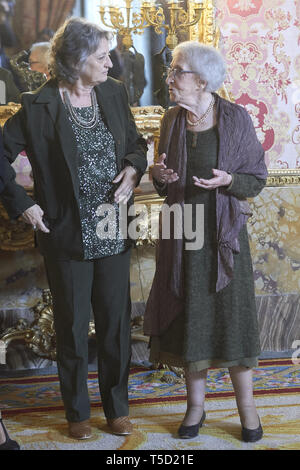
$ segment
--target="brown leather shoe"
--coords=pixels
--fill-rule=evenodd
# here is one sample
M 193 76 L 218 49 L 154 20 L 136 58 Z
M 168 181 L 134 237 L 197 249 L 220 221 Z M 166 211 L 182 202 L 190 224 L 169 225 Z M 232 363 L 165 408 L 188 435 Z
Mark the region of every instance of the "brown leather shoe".
M 69 427 L 69 433 L 70 437 L 80 440 L 89 438 L 92 436 L 91 429 L 89 422 L 89 420 L 84 420 L 86 421 L 78 422 L 70 422 L 68 423 Z
M 124 417 L 120 417 L 112 419 L 107 419 L 107 422 L 109 427 L 113 434 L 120 435 L 128 435 L 132 434 L 133 430 L 133 426 L 131 422 L 130 421 L 128 416 L 122 416 Z

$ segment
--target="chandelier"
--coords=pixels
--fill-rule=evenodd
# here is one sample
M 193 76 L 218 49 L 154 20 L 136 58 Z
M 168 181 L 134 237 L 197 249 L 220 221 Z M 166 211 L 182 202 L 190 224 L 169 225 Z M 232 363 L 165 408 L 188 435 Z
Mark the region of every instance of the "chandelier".
M 167 6 L 171 23 L 167 25 L 163 7 L 158 7 L 153 3 L 149 1 L 144 1 L 141 5 L 139 12 L 133 11 L 132 4 L 134 0 L 123 0 L 126 7 L 113 6 L 112 0 L 108 6 L 100 6 L 100 17 L 103 24 L 107 27 L 116 31 L 122 37 L 122 41 L 126 49 L 132 47 L 132 34 L 142 34 L 146 28 L 152 26 L 157 34 L 162 34 L 164 28 L 167 32 L 166 44 L 172 51 L 178 43 L 177 35 L 181 32 L 188 32 L 190 28 L 199 22 L 203 9 L 203 2 L 189 2 L 192 6 L 193 13 L 191 18 L 190 13 L 180 6 L 181 2 L 174 0 L 168 1 Z M 118 5 L 121 3 L 118 0 Z

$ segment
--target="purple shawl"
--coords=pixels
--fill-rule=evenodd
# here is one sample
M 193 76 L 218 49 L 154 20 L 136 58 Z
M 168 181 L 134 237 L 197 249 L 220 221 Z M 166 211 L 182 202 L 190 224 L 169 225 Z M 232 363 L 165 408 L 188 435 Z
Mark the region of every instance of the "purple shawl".
M 267 170 L 264 160 L 264 151 L 257 138 L 252 121 L 246 110 L 240 106 L 223 99 L 215 94 L 217 109 L 217 117 L 219 137 L 218 169 L 232 173 L 249 174 L 263 180 L 267 179 Z M 167 240 L 159 238 L 156 271 L 146 307 L 144 319 L 144 330 L 147 335 L 161 335 L 171 323 L 184 309 L 183 249 L 184 240 L 171 238 Z M 240 248 L 238 238 L 240 230 L 251 214 L 248 202 L 244 200 L 240 200 L 227 192 L 225 188 L 217 188 L 216 194 L 217 237 L 218 251 L 218 271 L 216 287 L 216 293 L 227 286 L 233 277 L 234 253 L 239 253 Z M 167 186 L 167 197 L 164 203 L 170 206 L 175 203 L 179 204 L 183 207 L 184 202 L 187 154 L 186 145 L 186 110 L 177 106 L 167 111 L 162 121 L 159 149 L 159 154 L 166 153 L 167 157 L 167 167 L 171 168 L 180 175 L 178 181 Z

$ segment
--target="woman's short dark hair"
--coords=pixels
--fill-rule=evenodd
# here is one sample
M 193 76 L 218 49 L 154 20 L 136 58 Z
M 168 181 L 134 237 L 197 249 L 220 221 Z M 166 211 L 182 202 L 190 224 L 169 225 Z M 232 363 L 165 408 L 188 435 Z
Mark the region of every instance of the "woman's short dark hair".
M 58 30 L 55 34 L 51 42 L 50 59 L 49 69 L 52 77 L 60 81 L 65 81 L 73 85 L 78 79 L 85 62 L 90 55 L 96 52 L 102 39 L 111 40 L 111 35 L 108 31 L 103 30 L 96 24 L 90 22 L 82 18 L 72 17 L 65 22 Z

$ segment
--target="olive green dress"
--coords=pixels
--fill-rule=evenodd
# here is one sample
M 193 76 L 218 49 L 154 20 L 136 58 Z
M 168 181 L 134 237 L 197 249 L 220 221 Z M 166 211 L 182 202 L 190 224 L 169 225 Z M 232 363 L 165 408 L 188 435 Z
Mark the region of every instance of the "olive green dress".
M 216 294 L 217 266 L 216 220 L 216 191 L 204 189 L 194 186 L 192 176 L 199 176 L 208 179 L 213 176 L 212 169 L 217 167 L 218 143 L 218 131 L 216 126 L 206 131 L 195 133 L 187 130 L 187 164 L 185 204 L 192 204 L 194 209 L 197 204 L 204 204 L 204 244 L 201 249 L 184 251 L 184 273 L 185 311 L 177 317 L 161 337 L 151 337 L 151 347 L 150 360 L 179 367 L 185 367 L 192 371 L 197 371 L 210 367 L 230 367 L 236 365 L 256 367 L 260 349 L 254 290 L 253 272 L 246 225 L 242 229 L 239 236 L 240 246 L 240 254 L 234 254 L 234 279 L 223 289 Z M 246 176 L 245 185 L 257 184 L 257 179 Z M 195 213 L 193 213 L 193 230 L 195 230 Z M 241 180 L 236 184 L 243 184 Z

